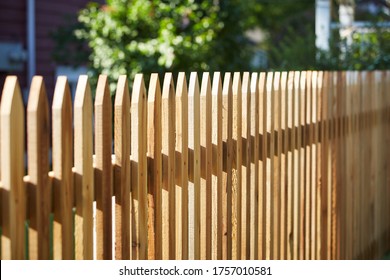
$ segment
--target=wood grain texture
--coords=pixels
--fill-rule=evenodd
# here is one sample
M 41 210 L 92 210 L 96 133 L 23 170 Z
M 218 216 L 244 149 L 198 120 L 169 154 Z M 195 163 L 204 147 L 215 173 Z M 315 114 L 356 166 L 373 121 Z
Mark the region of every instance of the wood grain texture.
M 130 110 L 131 114 L 131 180 L 132 202 L 132 213 L 134 221 L 132 225 L 132 259 L 138 259 L 142 260 L 147 259 L 148 253 L 148 217 L 147 182 L 147 160 L 146 156 L 147 138 L 147 100 L 144 82 L 142 74 L 137 74 L 134 79 Z
M 176 210 L 176 196 L 175 173 L 175 103 L 175 91 L 173 81 L 172 73 L 167 73 L 164 77 L 164 82 L 162 92 L 162 131 L 163 135 L 162 140 L 163 166 L 163 230 L 164 238 L 169 245 L 169 247 L 164 247 L 170 252 L 164 256 L 170 259 L 176 259 L 176 253 L 177 242 L 176 237 L 177 227 Z
M 242 147 L 242 180 L 241 203 L 241 224 L 238 225 L 241 229 L 241 254 L 240 259 L 250 259 L 250 210 L 251 206 L 250 203 L 251 171 L 250 167 L 251 163 L 250 144 L 250 118 L 251 110 L 250 103 L 251 105 L 250 84 L 250 72 L 244 72 L 242 76 L 242 116 L 242 131 L 241 135 Z
M 74 201 L 73 176 L 72 172 L 73 162 L 73 138 L 72 115 L 72 106 L 69 85 L 65 76 L 60 76 L 57 80 L 54 95 L 52 108 L 53 154 L 53 170 L 54 174 L 53 183 L 54 199 L 53 203 L 54 207 L 53 249 L 54 253 L 54 259 L 74 259 L 74 244 L 73 209 Z
M 225 123 L 223 117 L 222 81 L 220 72 L 215 72 L 213 76 L 212 87 L 212 107 L 212 125 L 213 129 L 212 134 L 212 163 L 213 167 L 212 188 L 213 201 L 212 206 L 212 228 L 213 244 L 212 259 L 224 259 L 224 252 L 226 249 L 226 240 L 225 236 L 226 228 L 226 191 L 225 187 L 226 183 L 226 177 L 223 171 L 224 158 L 223 157 L 223 141 L 224 125 Z
M 96 210 L 96 226 L 97 246 L 96 251 L 97 259 L 112 259 L 112 194 L 113 196 L 112 184 L 112 107 L 107 75 L 100 75 L 98 81 L 96 92 L 95 105 L 95 153 L 96 157 L 95 164 L 95 176 L 94 180 L 95 184 Z
M 242 210 L 242 146 L 242 89 L 240 73 L 236 71 L 233 76 L 232 90 L 233 96 L 233 103 L 232 101 L 233 110 L 232 127 L 233 153 L 234 159 L 233 163 L 232 186 L 232 259 L 241 260 L 241 248 L 242 232 L 241 233 Z
M 258 237 L 258 259 L 262 260 L 266 258 L 266 224 L 267 226 L 266 219 L 267 210 L 266 197 L 266 184 L 267 176 L 266 178 L 267 146 L 267 107 L 266 105 L 267 91 L 266 87 L 267 83 L 267 73 L 263 72 L 259 74 L 258 90 L 259 92 L 258 104 L 259 110 L 259 141 L 259 165 L 258 169 L 259 175 L 259 189 L 258 200 L 259 204 L 258 209 L 258 215 L 259 219 L 258 222 L 259 226 Z
M 190 76 L 188 95 L 188 108 L 189 124 L 188 128 L 189 140 L 189 177 L 192 182 L 189 186 L 189 229 L 189 239 L 194 241 L 189 244 L 189 251 L 190 259 L 200 259 L 200 230 L 201 226 L 200 213 L 200 190 L 201 176 L 200 155 L 201 157 L 200 148 L 200 129 L 199 125 L 200 121 L 200 97 L 198 77 L 196 72 L 192 72 Z
M 225 144 L 225 148 L 223 152 L 223 156 L 225 164 L 224 169 L 225 170 L 226 182 L 223 187 L 223 190 L 226 197 L 224 198 L 225 202 L 223 207 L 226 214 L 226 233 L 224 233 L 226 241 L 226 249 L 223 253 L 223 259 L 232 259 L 232 239 L 233 235 L 232 228 L 233 230 L 232 211 L 232 183 L 233 155 L 233 142 L 232 135 L 233 127 L 232 129 L 233 110 L 232 103 L 233 105 L 232 86 L 232 76 L 229 72 L 224 75 L 222 94 L 223 96 L 223 112 L 222 110 L 223 128 L 222 137 Z
M 32 78 L 27 109 L 27 142 L 28 166 L 29 182 L 28 186 L 29 226 L 29 259 L 49 259 L 50 255 L 49 217 L 51 209 L 51 190 L 48 183 L 49 161 L 50 125 L 49 114 L 49 110 L 45 87 L 42 76 L 36 76 Z
M 259 187 L 259 147 L 260 143 L 259 138 L 259 98 L 258 81 L 259 73 L 251 73 L 250 92 L 250 108 L 251 112 L 249 121 L 250 125 L 250 149 L 249 153 L 250 157 L 250 168 L 251 172 L 250 181 L 250 203 L 251 207 L 250 212 L 250 259 L 253 260 L 258 259 L 259 239 L 258 241 L 259 231 Z
M 162 259 L 162 250 L 163 246 L 162 231 L 162 156 L 161 152 L 162 142 L 161 136 L 162 131 L 161 124 L 161 95 L 160 82 L 157 74 L 155 73 L 151 75 L 148 93 L 148 115 L 147 119 L 148 123 L 148 161 L 148 187 L 150 196 L 149 201 L 149 215 L 148 219 L 149 227 L 149 259 Z
M 200 203 L 200 219 L 202 220 L 200 238 L 200 259 L 211 259 L 212 247 L 213 246 L 212 239 L 212 175 L 212 122 L 210 121 L 212 117 L 212 109 L 211 86 L 210 76 L 207 72 L 203 73 L 200 92 L 200 134 L 201 156 L 201 180 Z
M 94 189 L 94 175 L 92 158 L 93 154 L 93 136 L 92 123 L 93 119 L 92 114 L 93 108 L 91 91 L 87 76 L 80 76 L 76 89 L 74 107 L 74 154 L 75 176 L 76 209 L 75 226 L 75 241 L 76 259 L 84 259 L 89 260 L 93 259 L 93 213 Z
M 26 193 L 23 181 L 24 169 L 24 109 L 20 87 L 16 76 L 7 76 L 3 90 L 0 110 L 1 118 L 1 173 L 2 207 L 1 205 L 2 222 L 1 259 L 16 259 L 21 260 L 26 258 L 25 251 L 25 229 L 24 225 L 26 218 Z
M 131 219 L 130 214 L 130 157 L 131 126 L 130 119 L 130 98 L 127 79 L 126 75 L 121 75 L 118 80 L 115 98 L 114 111 L 114 148 L 115 156 L 114 179 L 115 211 L 115 259 L 130 259 L 131 253 L 131 234 L 130 223 Z
M 178 155 L 176 158 L 177 162 L 176 167 L 176 178 L 180 181 L 176 183 L 177 198 L 176 196 L 177 203 L 175 204 L 182 206 L 175 210 L 179 218 L 180 215 L 181 229 L 179 226 L 177 234 L 180 236 L 181 244 L 175 249 L 177 250 L 176 254 L 178 259 L 188 260 L 189 256 L 188 244 L 189 240 L 189 222 L 188 218 L 189 213 L 188 205 L 189 201 L 188 184 L 189 179 L 188 176 L 188 91 L 187 87 L 186 76 L 184 72 L 180 72 L 178 76 L 176 91 L 176 151 Z

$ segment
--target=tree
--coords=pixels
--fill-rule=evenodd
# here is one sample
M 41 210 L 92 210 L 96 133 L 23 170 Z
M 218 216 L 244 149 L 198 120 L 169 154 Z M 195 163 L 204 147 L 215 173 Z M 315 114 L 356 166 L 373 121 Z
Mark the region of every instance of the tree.
M 119 75 L 126 74 L 132 79 L 136 73 L 146 73 L 169 71 L 175 72 L 182 71 L 237 71 L 248 70 L 249 61 L 252 55 L 252 46 L 250 41 L 244 36 L 244 32 L 249 26 L 252 10 L 247 6 L 253 1 L 227 0 L 222 1 L 192 0 L 108 0 L 106 5 L 100 6 L 95 3 L 89 4 L 87 8 L 81 11 L 78 19 L 84 26 L 76 32 L 78 37 L 86 40 L 92 52 L 90 59 L 94 71 L 109 75 L 112 81 L 116 81 Z

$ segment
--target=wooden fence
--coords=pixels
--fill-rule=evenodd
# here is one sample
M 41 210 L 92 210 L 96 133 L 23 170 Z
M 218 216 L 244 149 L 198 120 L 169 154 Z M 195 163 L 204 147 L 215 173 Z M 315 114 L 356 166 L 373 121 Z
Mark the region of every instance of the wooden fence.
M 246 73 L 202 74 L 201 80 L 195 72 L 187 78 L 183 72 L 174 78 L 170 73 L 165 74 L 161 88 L 158 74 L 151 75 L 147 91 L 141 74 L 136 75 L 130 96 L 126 76 L 119 77 L 114 104 L 112 104 L 106 75 L 99 76 L 94 102 L 87 76 L 80 76 L 73 104 L 66 76 L 57 80 L 50 117 L 49 106 L 42 77 L 33 77 L 26 113 L 17 79 L 14 75 L 6 78 L 1 101 L 1 175 L 1 259 L 286 259 L 355 259 L 380 258 L 390 247 L 390 72 L 307 72 Z

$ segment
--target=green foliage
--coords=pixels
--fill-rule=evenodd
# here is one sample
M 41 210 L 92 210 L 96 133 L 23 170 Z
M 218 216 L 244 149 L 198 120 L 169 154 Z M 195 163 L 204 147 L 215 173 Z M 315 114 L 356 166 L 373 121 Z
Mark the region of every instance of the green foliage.
M 64 20 L 66 23 L 49 34 L 54 43 L 54 49 L 52 55 L 53 60 L 57 63 L 63 65 L 74 66 L 78 66 L 81 64 L 86 64 L 88 60 L 89 52 L 86 42 L 76 36 L 74 31 L 78 29 L 82 28 L 82 24 L 78 22 L 74 16 L 67 15 Z
M 298 31 L 290 27 L 286 30 L 281 40 L 274 43 L 274 46 L 269 47 L 269 64 L 272 69 L 285 71 L 292 70 L 309 70 L 314 68 L 316 64 L 316 55 L 315 40 L 314 27 L 310 24 Z
M 246 8 L 248 3 L 237 0 L 222 1 L 190 0 L 181 1 L 177 0 L 108 0 L 107 5 L 101 6 L 93 2 L 79 14 L 79 20 L 84 26 L 76 31 L 77 38 L 86 40 L 92 52 L 90 59 L 92 67 L 96 73 L 103 73 L 109 75 L 112 81 L 116 81 L 119 75 L 126 74 L 133 80 L 135 73 L 146 73 L 172 71 L 212 71 L 216 70 L 231 71 L 248 70 L 249 60 L 251 56 L 251 44 L 244 36 L 244 32 L 247 27 L 250 10 Z
M 341 40 L 334 35 L 334 39 L 330 44 L 331 47 L 329 51 L 325 52 L 319 52 L 319 58 L 316 67 L 317 69 L 332 70 L 380 70 L 389 69 L 390 65 L 390 43 L 390 33 L 388 30 L 379 28 L 372 26 L 372 32 L 366 33 L 354 33 L 352 37 L 352 42 L 347 44 L 346 40 Z

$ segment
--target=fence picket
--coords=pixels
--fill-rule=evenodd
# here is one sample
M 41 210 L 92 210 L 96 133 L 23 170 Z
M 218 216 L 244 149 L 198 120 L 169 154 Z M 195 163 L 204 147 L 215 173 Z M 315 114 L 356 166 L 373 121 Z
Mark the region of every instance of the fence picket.
M 232 82 L 231 73 L 227 72 L 224 76 L 222 92 L 223 97 L 223 107 L 222 116 L 223 122 L 222 141 L 226 143 L 225 148 L 223 152 L 223 156 L 225 164 L 224 168 L 226 181 L 223 186 L 224 198 L 223 197 L 224 203 L 223 208 L 226 215 L 226 225 L 225 227 L 226 233 L 224 234 L 226 242 L 226 249 L 223 253 L 223 259 L 232 259 L 232 239 L 233 235 L 232 228 L 233 230 L 232 209 L 232 185 L 233 153 L 233 141 L 232 137 L 233 133 L 232 127 L 233 111 L 232 102 L 233 104 L 232 87 Z
M 148 189 L 150 194 L 149 205 L 149 215 L 148 219 L 149 227 L 149 259 L 162 259 L 162 249 L 163 245 L 162 232 L 162 170 L 162 156 L 161 152 L 162 142 L 161 136 L 162 131 L 161 124 L 161 95 L 160 82 L 157 74 L 155 73 L 151 75 L 148 93 L 148 125 L 148 157 L 149 161 L 148 166 Z
M 212 143 L 211 117 L 212 110 L 211 85 L 209 73 L 203 73 L 200 92 L 200 134 L 201 156 L 201 179 L 200 202 L 200 218 L 203 222 L 201 223 L 200 257 L 202 259 L 211 259 L 212 248 L 216 243 L 212 244 L 212 201 Z
M 92 96 L 87 76 L 80 76 L 75 94 L 74 111 L 74 141 L 75 145 L 74 149 L 75 179 L 76 206 L 75 229 L 75 241 L 76 259 L 93 259 L 93 223 L 94 179 L 92 156 L 93 156 L 92 111 Z
M 250 248 L 249 244 L 250 238 L 250 207 L 248 207 L 250 202 L 250 190 L 251 182 L 250 178 L 251 174 L 250 165 L 251 165 L 250 142 L 250 116 L 251 110 L 250 106 L 251 102 L 250 95 L 250 72 L 244 72 L 242 78 L 242 89 L 241 87 L 242 101 L 242 135 L 241 133 L 242 149 L 243 153 L 242 158 L 242 180 L 241 203 L 241 224 L 238 225 L 241 229 L 241 244 L 238 245 L 241 246 L 241 254 L 240 259 L 250 259 Z
M 240 225 L 242 220 L 242 149 L 242 101 L 242 90 L 240 72 L 235 72 L 233 76 L 232 90 L 233 96 L 233 119 L 232 117 L 233 125 L 232 137 L 233 143 L 233 156 L 234 158 L 233 163 L 232 186 L 232 232 L 232 259 L 241 260 L 241 246 L 242 234 Z
M 147 228 L 148 224 L 147 215 L 148 211 L 147 210 L 148 205 L 147 198 L 147 161 L 146 157 L 147 127 L 147 103 L 145 86 L 142 74 L 137 74 L 134 81 L 131 102 L 131 176 L 132 206 L 132 214 L 134 221 L 132 225 L 132 259 L 147 259 L 148 253 L 148 248 L 147 239 L 148 241 Z
M 126 75 L 118 78 L 113 120 L 111 99 L 106 75 L 99 76 L 95 104 L 95 119 L 93 124 L 92 96 L 87 76 L 80 76 L 75 95 L 73 123 L 71 94 L 66 77 L 58 77 L 52 108 L 52 134 L 50 130 L 49 109 L 42 77 L 33 77 L 27 109 L 27 127 L 24 126 L 24 109 L 17 77 L 7 77 L 0 106 L 0 139 L 1 259 L 304 259 L 357 259 L 380 258 L 389 247 L 390 220 L 384 214 L 389 208 L 388 173 L 389 165 L 385 146 L 389 137 L 388 128 L 390 100 L 386 95 L 390 82 L 389 71 L 353 72 L 296 71 L 292 72 L 226 73 L 223 80 L 220 73 L 203 73 L 200 87 L 197 73 L 191 73 L 188 86 L 185 73 L 179 73 L 175 89 L 172 74 L 166 73 L 161 91 L 158 74 L 152 74 L 147 95 L 142 74 L 136 75 L 130 100 Z M 50 136 L 53 142 L 53 172 L 49 168 Z M 25 128 L 27 139 L 27 153 L 24 146 Z M 96 220 L 92 217 L 96 201 Z M 28 160 L 25 166 L 24 155 Z
M 114 184 L 115 206 L 115 259 L 130 259 L 131 250 L 130 211 L 130 145 L 128 144 L 131 140 L 130 135 L 130 99 L 128 87 L 127 77 L 123 75 L 118 78 L 114 109 L 114 137 L 115 161 Z
M 189 176 L 193 183 L 189 189 L 189 197 L 191 198 L 189 203 L 190 209 L 190 239 L 194 240 L 192 250 L 191 259 L 200 259 L 200 230 L 201 226 L 200 213 L 200 194 L 201 172 L 201 166 L 200 131 L 200 95 L 198 77 L 197 72 L 192 72 L 190 76 L 189 89 L 188 93 L 189 95 L 189 152 L 190 159 L 189 164 Z
M 258 77 L 258 73 L 252 73 L 250 85 L 250 108 L 251 112 L 249 121 L 250 127 L 250 131 L 249 135 L 250 141 L 250 149 L 249 153 L 250 157 L 250 169 L 251 173 L 250 180 L 250 200 L 249 205 L 251 205 L 250 210 L 250 234 L 249 245 L 250 254 L 249 258 L 253 260 L 258 258 L 258 249 L 259 221 L 259 182 L 259 104 Z
M 72 116 L 72 108 L 70 91 L 66 76 L 60 76 L 57 80 L 54 95 L 52 108 L 53 138 L 53 169 L 54 175 L 53 182 L 54 202 L 53 200 L 54 210 L 53 243 L 54 259 L 74 259 L 74 239 L 73 216 L 74 197 L 72 168 L 73 164 L 73 139 Z
M 51 208 L 51 191 L 48 180 L 49 164 L 49 149 L 50 135 L 49 110 L 45 87 L 42 76 L 35 76 L 32 81 L 30 89 L 27 111 L 27 145 L 28 163 L 29 185 L 28 183 L 29 215 L 30 224 L 29 233 L 29 259 L 49 259 L 50 255 L 49 218 Z
M 169 251 L 165 253 L 165 257 L 171 259 L 176 259 L 176 253 L 177 242 L 176 237 L 176 197 L 175 174 L 175 91 L 173 81 L 172 73 L 168 73 L 164 75 L 164 80 L 162 96 L 162 134 L 163 172 L 163 229 L 164 239 L 170 246 L 164 248 Z
M 96 210 L 97 259 L 112 259 L 112 193 L 113 195 L 112 185 L 112 108 L 107 76 L 105 75 L 100 75 L 98 81 L 96 92 L 95 107 L 95 153 L 96 157 L 95 166 L 95 176 L 94 180 L 95 184 Z
M 212 132 L 212 155 L 213 177 L 212 176 L 213 196 L 212 211 L 213 215 L 212 228 L 213 244 L 212 259 L 223 259 L 223 252 L 225 248 L 224 232 L 226 231 L 226 215 L 225 211 L 226 201 L 226 192 L 224 188 L 226 181 L 225 173 L 223 175 L 223 131 L 224 127 L 222 97 L 222 88 L 221 73 L 217 72 L 213 74 L 212 91 L 212 109 L 211 126 L 214 128 Z
M 184 72 L 180 72 L 178 76 L 176 91 L 176 150 L 178 154 L 176 158 L 176 177 L 178 181 L 176 188 L 176 196 L 177 202 L 176 204 L 182 206 L 177 208 L 176 211 L 178 220 L 180 216 L 181 230 L 179 226 L 177 234 L 181 242 L 180 246 L 177 246 L 176 253 L 178 259 L 188 259 L 188 220 L 188 163 L 188 113 L 188 97 L 186 77 Z
M 10 76 L 6 78 L 3 90 L 0 110 L 1 118 L 1 159 L 2 201 L 2 230 L 1 255 L 2 259 L 24 259 L 26 251 L 25 244 L 26 195 L 25 187 L 23 182 L 24 168 L 24 109 L 20 87 L 16 76 Z
M 267 171 L 266 167 L 267 159 L 267 104 L 266 102 L 267 98 L 267 76 L 264 72 L 259 75 L 258 91 L 259 91 L 259 137 L 259 190 L 258 199 L 259 203 L 258 212 L 259 219 L 258 224 L 259 224 L 258 245 L 258 259 L 266 259 L 267 253 L 267 247 L 266 242 L 268 235 L 267 229 L 268 213 L 267 209 L 268 205 L 266 201 L 268 201 L 267 192 L 267 187 L 266 183 L 267 179 Z

